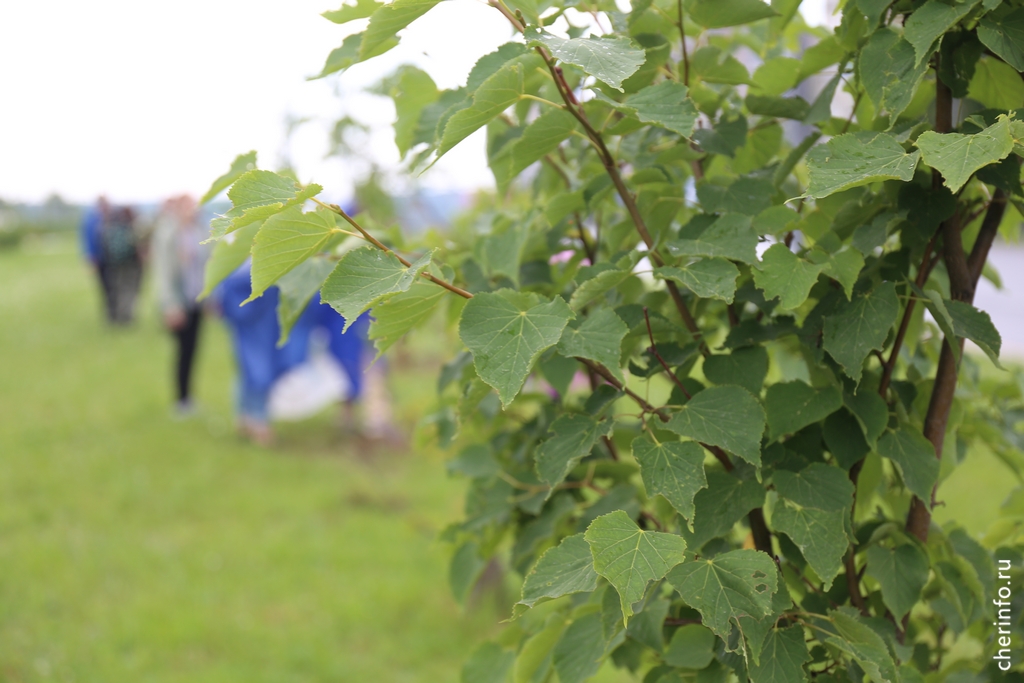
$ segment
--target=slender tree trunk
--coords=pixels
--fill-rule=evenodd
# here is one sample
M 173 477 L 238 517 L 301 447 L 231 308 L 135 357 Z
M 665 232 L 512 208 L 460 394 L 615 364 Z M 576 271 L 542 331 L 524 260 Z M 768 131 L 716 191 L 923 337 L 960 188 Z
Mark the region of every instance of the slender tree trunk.
M 964 256 L 959 218 L 956 214 L 943 225 L 944 253 L 950 280 L 951 298 L 972 304 L 976 287 L 1006 208 L 1006 197 L 1002 190 L 997 190 L 986 212 L 979 234 L 969 257 Z M 945 435 L 958 377 L 958 368 L 949 343 L 959 343 L 962 352 L 963 340 L 944 339 L 929 405 L 924 424 L 924 435 L 933 445 L 937 458 L 941 458 Z M 907 531 L 923 541 L 927 540 L 931 520 L 930 505 L 915 496 L 908 514 L 906 526 Z

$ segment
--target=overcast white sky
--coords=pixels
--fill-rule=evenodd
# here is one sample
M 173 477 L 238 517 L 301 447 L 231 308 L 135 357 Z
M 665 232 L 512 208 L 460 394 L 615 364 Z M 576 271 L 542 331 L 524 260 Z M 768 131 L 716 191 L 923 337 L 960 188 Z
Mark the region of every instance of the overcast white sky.
M 286 116 L 314 116 L 325 124 L 305 126 L 293 140 L 293 158 L 301 176 L 343 194 L 350 179 L 342 162 L 324 163 L 326 123 L 337 117 L 343 105 L 334 92 L 343 87 L 344 106 L 369 122 L 389 124 L 394 112 L 387 99 L 352 95 L 403 63 L 416 63 L 433 74 L 441 87 L 460 85 L 476 60 L 510 38 L 510 29 L 500 15 L 477 0 L 446 2 L 421 19 L 391 54 L 322 81 L 307 82 L 304 77 L 318 73 L 328 53 L 354 28 L 335 26 L 318 14 L 341 5 L 341 0 L 182 0 L 170 4 L 133 0 L 61 0 L 47 2 L 0 2 L 0 94 L 0 198 L 36 201 L 55 191 L 74 201 L 88 201 L 102 192 L 119 201 L 146 201 L 183 191 L 201 193 L 237 154 L 256 148 L 264 166 L 275 166 L 282 152 Z M 482 140 L 455 151 L 424 178 L 430 185 L 472 188 L 490 179 L 483 175 Z M 397 150 L 383 134 L 374 140 L 373 153 L 384 161 L 397 161 Z M 438 35 L 458 36 L 458 40 L 435 40 Z
M 415 63 L 430 72 L 441 87 L 459 86 L 476 60 L 512 37 L 506 21 L 480 0 L 455 0 L 440 4 L 406 31 L 399 47 L 381 58 L 320 81 L 307 82 L 304 77 L 318 73 L 328 53 L 361 25 L 336 26 L 318 15 L 343 3 L 339 0 L 180 0 L 171 4 L 134 0 L 60 0 L 24 2 L 0 0 L 0 199 L 38 201 L 54 191 L 73 201 L 87 202 L 102 192 L 121 202 L 147 201 L 184 191 L 200 194 L 237 154 L 256 148 L 265 167 L 277 165 L 283 150 L 286 117 L 313 117 L 320 122 L 302 127 L 291 143 L 292 158 L 302 180 L 321 182 L 331 197 L 349 193 L 352 174 L 342 161 L 323 161 L 327 126 L 343 109 L 380 129 L 372 141 L 372 154 L 383 164 L 397 163 L 397 153 L 385 127 L 394 118 L 390 101 L 357 93 L 402 63 Z M 492 182 L 483 157 L 483 140 L 479 134 L 450 153 L 421 179 L 426 185 L 447 188 L 472 188 Z

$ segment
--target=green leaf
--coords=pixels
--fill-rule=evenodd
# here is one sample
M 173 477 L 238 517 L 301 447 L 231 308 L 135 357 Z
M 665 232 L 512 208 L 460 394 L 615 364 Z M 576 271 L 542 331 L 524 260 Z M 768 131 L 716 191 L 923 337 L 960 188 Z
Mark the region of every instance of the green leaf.
M 758 0 L 697 0 L 688 6 L 688 12 L 694 21 L 705 28 L 714 29 L 744 24 L 779 15 L 770 5 Z
M 823 253 L 817 249 L 810 251 L 809 258 L 813 261 L 821 264 L 823 273 L 841 284 L 848 300 L 852 299 L 853 290 L 865 263 L 863 255 L 856 249 L 844 246 L 840 251 L 825 255 L 822 260 L 815 257 Z
M 688 96 L 688 89 L 684 84 L 667 80 L 652 86 L 649 86 L 630 96 L 622 104 L 610 99 L 595 90 L 595 95 L 618 110 L 634 116 L 641 122 L 659 126 L 687 138 L 692 134 L 694 125 L 698 116 L 698 112 L 693 102 Z
M 703 624 L 727 641 L 732 628 L 730 623 L 741 617 L 761 618 L 772 612 L 772 596 L 778 589 L 778 573 L 772 558 L 766 553 L 750 549 L 728 551 L 709 559 L 701 559 L 681 564 L 668 573 L 668 580 L 686 602 L 701 614 Z
M 950 344 L 950 348 L 958 365 L 960 361 L 961 348 L 954 330 L 953 323 L 940 292 L 932 289 L 924 291 L 912 284 L 911 287 L 913 292 L 924 299 L 923 303 L 940 328 L 943 334 Z
M 624 634 L 637 644 L 649 647 L 655 651 L 660 653 L 664 651 L 664 624 L 670 605 L 667 599 L 652 599 L 645 603 L 642 610 L 630 621 Z M 606 636 L 610 633 L 615 633 L 621 630 L 621 610 L 616 599 L 612 608 L 606 607 L 603 611 Z M 607 591 L 606 601 L 616 597 L 611 591 Z
M 874 448 L 878 439 L 885 431 L 889 418 L 889 409 L 884 399 L 875 392 L 867 390 L 863 390 L 856 393 L 844 393 L 844 403 L 857 420 L 870 447 Z
M 606 578 L 619 593 L 624 620 L 633 614 L 632 604 L 643 598 L 648 582 L 660 580 L 673 567 L 683 562 L 686 544 L 683 538 L 674 534 L 641 530 L 626 512 L 619 510 L 597 518 L 590 525 L 585 533 L 585 539 L 591 548 L 597 573 Z
M 321 78 L 344 70 L 361 61 L 360 54 L 364 33 L 357 33 L 348 36 L 343 40 L 342 45 L 330 52 L 320 73 L 309 80 Z M 377 53 L 382 53 L 397 45 L 397 39 L 393 39 L 380 45 Z
M 562 482 L 570 471 L 579 463 L 580 459 L 589 454 L 601 436 L 606 435 L 612 424 L 598 420 L 592 416 L 583 414 L 562 415 L 552 423 L 549 430 L 553 435 L 538 446 L 535 456 L 536 470 L 540 479 L 553 488 Z
M 499 188 L 505 188 L 520 173 L 532 164 L 558 149 L 559 145 L 577 128 L 577 121 L 571 114 L 562 109 L 549 109 L 526 127 L 522 136 L 504 147 L 498 155 L 492 160 L 491 165 Z
M 552 667 L 553 649 L 560 640 L 566 628 L 566 620 L 556 617 L 549 620 L 541 631 L 530 637 L 525 641 L 516 660 L 513 673 L 513 683 L 537 683 L 545 680 Z
M 534 567 L 526 576 L 522 590 L 522 596 L 517 605 L 532 607 L 540 601 L 546 599 L 552 599 L 571 594 L 592 591 L 596 588 L 598 576 L 594 568 L 594 562 L 590 547 L 584 539 L 583 533 L 564 538 L 559 545 L 546 551 L 539 559 Z
M 716 154 L 720 154 L 733 157 L 738 149 L 743 147 L 746 143 L 748 130 L 747 120 L 745 116 L 738 116 L 730 118 L 724 116 L 712 129 L 699 129 L 693 133 L 693 138 L 705 152 Z
M 626 325 L 612 309 L 601 309 L 585 318 L 581 324 L 570 323 L 563 332 L 557 347 L 558 352 L 567 357 L 580 357 L 595 361 L 605 367 L 621 382 L 625 381 L 620 365 L 621 345 L 629 330 Z
M 204 283 L 204 288 L 199 297 L 200 300 L 209 296 L 217 285 L 243 264 L 250 256 L 253 241 L 263 222 L 256 222 L 228 235 L 216 243 L 205 266 Z
M 980 0 L 969 0 L 956 4 L 947 4 L 939 0 L 928 0 L 925 4 L 914 10 L 904 24 L 904 37 L 913 46 L 916 56 L 916 65 L 922 64 L 933 52 L 932 48 L 935 41 L 970 12 Z
M 888 179 L 897 179 L 907 182 L 912 180 L 921 152 L 907 153 L 891 134 L 863 131 L 834 137 L 825 144 L 813 147 L 807 155 L 807 159 L 810 181 L 806 195 L 818 199 L 849 189 Z
M 945 184 L 953 193 L 958 192 L 976 171 L 985 166 L 997 162 L 1006 157 L 1013 151 L 1014 140 L 1010 130 L 1010 118 L 1002 115 L 995 124 L 978 133 L 967 135 L 956 133 L 939 134 L 933 131 L 928 131 L 920 135 L 916 143 L 923 155 L 924 162 L 941 173 Z
M 882 28 L 874 32 L 858 56 L 858 72 L 865 90 L 878 109 L 888 111 L 891 126 L 911 102 L 928 68 L 927 62 L 916 62 L 914 48 L 901 34 L 890 28 Z
M 753 683 L 798 683 L 808 680 L 802 666 L 811 659 L 804 637 L 802 626 L 791 626 L 784 629 L 771 629 L 764 642 L 759 662 L 750 666 L 750 678 Z
M 758 400 L 745 389 L 738 386 L 719 386 L 706 389 L 693 396 L 665 426 L 672 431 L 700 442 L 720 447 L 759 467 L 761 439 L 765 424 L 765 413 Z
M 837 386 L 831 385 L 819 388 L 813 388 L 800 379 L 788 382 L 774 384 L 768 388 L 765 398 L 765 404 L 771 441 L 788 434 L 793 434 L 809 425 L 820 421 L 843 406 L 842 392 Z
M 814 463 L 798 473 L 782 470 L 776 471 L 773 478 L 779 499 L 772 516 L 772 525 L 774 529 L 787 535 L 798 547 L 806 560 L 822 580 L 826 590 L 830 589 L 834 578 L 842 568 L 843 560 L 851 540 L 848 536 L 849 516 L 853 501 L 854 488 L 845 471 L 837 467 Z
M 447 294 L 446 290 L 434 284 L 419 280 L 413 284 L 407 292 L 400 293 L 381 302 L 373 308 L 373 318 L 368 329 L 368 338 L 374 342 L 378 358 L 388 349 L 408 332 L 428 319 L 438 304 Z
M 768 369 L 768 354 L 765 348 L 761 346 L 752 346 L 734 349 L 730 354 L 717 354 L 706 357 L 703 366 L 703 372 L 706 378 L 715 384 L 722 385 L 732 384 L 741 386 L 749 391 L 755 396 L 760 395 Z
M 547 302 L 537 295 L 506 290 L 489 293 L 480 293 L 468 302 L 463 310 L 459 328 L 460 337 L 472 353 L 477 372 L 482 380 L 497 390 L 503 404 L 507 406 L 515 398 L 540 354 L 558 342 L 565 326 L 575 316 L 560 297 Z
M 915 429 L 901 427 L 884 435 L 877 442 L 877 452 L 893 461 L 899 468 L 908 489 L 930 506 L 933 489 L 938 478 L 940 466 L 933 444 Z
M 843 409 L 830 414 L 821 427 L 821 433 L 827 448 L 833 455 L 837 464 L 844 469 L 848 471 L 857 463 L 861 461 L 872 449 L 867 443 L 857 419 L 847 410 Z
M 851 656 L 861 667 L 873 683 L 895 683 L 899 681 L 895 666 L 884 641 L 872 628 L 860 621 L 858 617 L 843 610 L 836 610 L 829 613 L 839 637 L 829 637 L 824 641 Z
M 622 81 L 635 73 L 646 60 L 646 54 L 644 50 L 635 46 L 627 37 L 598 37 L 565 39 L 537 29 L 529 29 L 524 35 L 528 45 L 542 45 L 548 49 L 553 56 L 562 62 L 577 66 L 585 72 L 621 92 Z
M 492 277 L 502 275 L 506 276 L 518 286 L 523 250 L 529 238 L 529 222 L 518 222 L 507 226 L 505 230 L 499 233 L 489 235 L 482 240 L 481 251 L 481 259 Z
M 752 218 L 738 214 L 728 214 L 718 217 L 703 214 L 699 214 L 680 229 L 677 239 L 668 243 L 668 249 L 673 256 L 696 256 L 719 257 L 754 264 L 758 262 L 756 252 L 758 236 L 752 225 Z
M 474 93 L 472 105 L 458 111 L 448 119 L 438 148 L 437 157 L 439 158 L 471 134 L 488 123 L 514 104 L 519 101 L 524 91 L 524 65 L 519 62 L 511 62 L 486 79 Z
M 388 297 L 408 290 L 430 263 L 431 252 L 425 253 L 408 267 L 404 266 L 392 252 L 383 252 L 371 246 L 350 250 L 341 260 L 326 281 L 321 292 L 323 301 L 335 308 L 345 319 L 345 330 L 358 318 L 361 313 Z
M 733 302 L 737 279 L 740 274 L 738 268 L 727 260 L 720 258 L 706 258 L 681 266 L 667 266 L 656 268 L 653 273 L 655 277 L 662 279 L 670 279 L 684 286 L 700 298 L 715 298 L 729 303 Z
M 301 207 L 293 206 L 272 216 L 265 221 L 257 234 L 252 247 L 252 292 L 247 302 L 256 299 L 296 266 L 323 250 L 330 240 L 335 237 L 334 230 L 336 226 L 332 212 L 321 209 L 314 213 L 303 213 Z
M 754 115 L 781 118 L 785 118 L 802 121 L 810 114 L 810 104 L 800 96 L 788 97 L 749 95 L 743 100 L 749 112 Z
M 639 465 L 645 488 L 649 496 L 661 493 L 684 518 L 690 521 L 691 529 L 694 515 L 693 498 L 699 490 L 708 487 L 703 465 L 705 456 L 703 448 L 694 442 L 677 442 L 655 443 L 642 436 L 632 440 L 632 452 Z
M 215 198 L 223 191 L 229 187 L 240 177 L 245 173 L 256 168 L 256 162 L 257 154 L 255 150 L 250 152 L 237 156 L 226 173 L 214 180 L 210 187 L 198 201 L 199 205 L 203 205 Z
M 708 83 L 717 83 L 731 85 L 745 84 L 750 82 L 750 76 L 745 66 L 732 55 L 716 46 L 705 46 L 696 51 L 690 58 L 692 73 Z
M 924 553 L 911 543 L 891 549 L 874 544 L 867 549 L 867 574 L 880 583 L 884 603 L 899 623 L 903 618 L 918 601 L 929 576 L 929 563 Z
M 462 544 L 456 551 L 452 558 L 449 570 L 449 585 L 453 595 L 458 603 L 464 604 L 469 593 L 476 583 L 487 564 L 480 555 L 479 545 L 473 540 Z
M 881 350 L 888 335 L 899 314 L 899 303 L 893 283 L 883 283 L 867 294 L 841 305 L 837 313 L 825 318 L 823 330 L 823 349 L 842 366 L 849 377 L 859 382 L 864 361 L 872 350 Z
M 773 57 L 765 61 L 754 73 L 752 80 L 760 94 L 776 97 L 793 88 L 800 81 L 799 75 L 801 64 L 799 60 L 788 57 Z
M 771 208 L 775 189 L 771 182 L 766 179 L 746 176 L 738 179 L 725 187 L 712 182 L 697 183 L 696 190 L 703 209 L 707 213 L 731 213 L 756 216 Z
M 570 299 L 570 307 L 577 312 L 583 309 L 587 305 L 623 283 L 632 275 L 631 269 L 621 269 L 608 264 L 600 264 L 592 268 L 600 269 L 595 275 L 579 284 Z
M 772 610 L 768 615 L 758 619 L 751 617 L 739 617 L 737 621 L 739 629 L 746 643 L 748 662 L 752 660 L 754 664 L 760 665 L 762 648 L 769 633 L 774 630 L 779 619 L 784 613 L 793 607 L 793 601 L 784 581 L 779 581 L 778 590 L 772 597 Z
M 300 205 L 310 198 L 318 194 L 323 189 L 319 185 L 313 184 L 301 189 L 292 179 L 272 172 L 255 169 L 244 173 L 237 179 L 227 193 L 234 207 L 224 215 L 216 218 L 212 221 L 210 239 L 217 239 L 230 232 L 265 219 L 287 208 Z
M 374 0 L 356 0 L 355 4 L 343 4 L 339 9 L 323 12 L 321 16 L 339 25 L 347 23 L 354 20 L 370 17 L 383 4 Z
M 791 310 L 798 307 L 806 301 L 811 288 L 816 282 L 822 266 L 812 264 L 798 257 L 784 243 L 775 243 L 763 254 L 761 262 L 754 267 L 754 283 L 764 291 L 766 300 L 780 298 L 780 310 Z
M 664 655 L 664 661 L 671 666 L 688 669 L 699 670 L 708 666 L 714 658 L 715 636 L 711 630 L 699 624 L 688 624 L 677 629 L 673 635 Z
M 496 643 L 485 643 L 477 648 L 463 667 L 461 677 L 461 683 L 505 683 L 514 663 L 516 655 L 514 651 L 504 649 Z
M 386 45 L 397 44 L 397 33 L 434 7 L 441 0 L 394 0 L 388 4 L 379 6 L 370 17 L 359 51 L 359 62 L 368 59 L 381 53 L 380 48 Z
M 1018 72 L 1011 66 L 997 59 L 983 57 L 976 63 L 974 76 L 969 83 L 968 92 L 968 97 L 981 103 L 987 107 L 1004 110 L 1013 110 L 1020 107 L 1020 102 L 1024 100 L 1024 82 L 1020 78 Z
M 416 143 L 416 133 L 423 110 L 438 99 L 440 93 L 432 78 L 425 72 L 415 67 L 405 65 L 398 70 L 390 93 L 395 105 L 396 119 L 394 125 L 395 143 L 403 159 Z
M 1024 8 L 1016 8 L 1009 12 L 998 14 L 994 13 L 986 14 L 981 20 L 977 30 L 978 37 L 985 46 L 1019 72 L 1024 72 Z
M 601 615 L 597 612 L 591 612 L 576 619 L 568 627 L 553 652 L 553 662 L 559 683 L 581 683 L 596 674 L 606 653 L 606 646 Z
M 277 346 L 281 346 L 286 342 L 295 323 L 305 310 L 310 300 L 317 295 L 324 282 L 335 267 L 335 263 L 327 257 L 315 256 L 303 262 L 279 279 L 277 283 L 280 295 L 277 314 L 281 331 Z
M 698 492 L 694 499 L 694 529 L 691 534 L 685 527 L 682 531 L 692 551 L 696 552 L 710 540 L 727 534 L 739 520 L 755 508 L 763 505 L 765 498 L 765 489 L 755 479 L 741 480 L 722 471 L 710 470 L 706 472 L 708 487 Z
M 1002 367 L 998 360 L 1001 348 L 1001 336 L 993 324 L 988 314 L 965 302 L 953 300 L 945 300 L 945 304 L 953 323 L 954 330 L 957 336 L 969 339 L 980 347 L 997 367 Z

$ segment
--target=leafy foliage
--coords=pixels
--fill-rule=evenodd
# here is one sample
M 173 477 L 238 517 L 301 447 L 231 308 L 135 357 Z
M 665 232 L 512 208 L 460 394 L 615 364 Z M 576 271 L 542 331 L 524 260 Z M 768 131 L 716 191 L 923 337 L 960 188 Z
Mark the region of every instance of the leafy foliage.
M 1001 340 L 989 317 L 971 304 L 993 238 L 1018 230 L 1024 129 L 1015 109 L 1024 101 L 1024 8 L 997 0 L 847 1 L 835 32 L 806 26 L 795 3 L 734 0 L 617 3 L 491 2 L 518 36 L 479 60 L 461 88 L 442 89 L 421 70 L 405 66 L 375 90 L 394 99 L 396 146 L 411 170 L 419 170 L 482 129 L 499 194 L 482 198 L 454 231 L 416 243 L 328 204 L 313 213 L 303 206 L 321 191 L 238 158 L 210 195 L 230 186 L 231 210 L 214 221 L 208 289 L 251 254 L 255 294 L 279 286 L 285 323 L 316 292 L 348 318 L 372 310 L 371 336 L 384 353 L 421 325 L 448 326 L 455 353 L 438 380 L 438 408 L 423 421 L 442 444 L 460 448 L 449 470 L 468 479 L 465 518 L 443 534 L 453 544 L 452 588 L 464 598 L 489 558 L 501 558 L 524 579 L 513 626 L 469 656 L 462 680 L 584 681 L 606 666 L 627 668 L 646 681 L 995 680 L 996 626 L 991 608 L 996 560 L 1018 573 L 1024 551 L 1024 493 L 1012 497 L 999 524 L 980 542 L 957 527 L 930 524 L 935 486 L 976 449 L 988 448 L 1024 479 L 1024 381 L 960 352 L 966 338 L 998 364 Z M 359 1 L 324 15 L 338 23 L 369 20 L 328 57 L 322 76 L 388 51 L 436 0 Z M 595 21 L 561 31 L 561 17 L 589 17 Z

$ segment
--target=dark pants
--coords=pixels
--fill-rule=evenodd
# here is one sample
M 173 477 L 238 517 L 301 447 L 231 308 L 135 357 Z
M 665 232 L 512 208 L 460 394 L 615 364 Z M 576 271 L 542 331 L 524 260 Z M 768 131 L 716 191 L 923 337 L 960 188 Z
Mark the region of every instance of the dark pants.
M 189 400 L 191 396 L 191 376 L 202 318 L 201 308 L 197 307 L 186 310 L 185 323 L 174 332 L 177 345 L 177 358 L 176 369 L 177 395 L 179 402 L 184 402 Z

